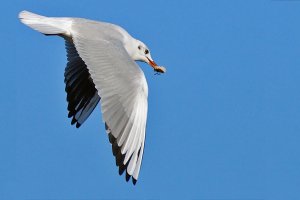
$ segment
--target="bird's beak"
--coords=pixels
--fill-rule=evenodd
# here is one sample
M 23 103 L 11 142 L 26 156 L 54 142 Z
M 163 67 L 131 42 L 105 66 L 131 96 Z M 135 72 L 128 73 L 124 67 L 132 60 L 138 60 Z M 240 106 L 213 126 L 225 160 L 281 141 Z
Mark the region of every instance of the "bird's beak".
M 159 66 L 151 59 L 147 57 L 146 57 L 148 61 L 148 63 L 152 68 L 153 66 L 153 68 L 156 72 L 165 73 L 166 71 L 167 70 L 163 67 Z
M 158 66 L 153 60 L 147 57 L 146 57 L 149 62 L 147 63 L 154 68 Z

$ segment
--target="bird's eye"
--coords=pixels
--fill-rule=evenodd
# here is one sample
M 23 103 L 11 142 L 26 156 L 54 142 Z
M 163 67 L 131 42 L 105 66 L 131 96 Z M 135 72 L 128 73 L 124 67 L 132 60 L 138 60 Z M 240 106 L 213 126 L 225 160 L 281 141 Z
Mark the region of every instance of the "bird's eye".
M 150 51 L 146 49 L 145 52 L 145 54 L 148 54 L 149 52 Z

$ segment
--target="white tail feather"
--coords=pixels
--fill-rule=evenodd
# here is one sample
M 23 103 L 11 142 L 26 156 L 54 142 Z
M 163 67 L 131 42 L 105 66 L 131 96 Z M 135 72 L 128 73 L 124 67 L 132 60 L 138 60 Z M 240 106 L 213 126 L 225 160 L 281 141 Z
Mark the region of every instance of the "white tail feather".
M 54 35 L 61 34 L 69 36 L 70 34 L 70 29 L 72 22 L 70 18 L 59 18 L 47 17 L 39 15 L 27 11 L 23 11 L 19 13 L 19 18 L 21 22 L 35 30 L 47 35 Z

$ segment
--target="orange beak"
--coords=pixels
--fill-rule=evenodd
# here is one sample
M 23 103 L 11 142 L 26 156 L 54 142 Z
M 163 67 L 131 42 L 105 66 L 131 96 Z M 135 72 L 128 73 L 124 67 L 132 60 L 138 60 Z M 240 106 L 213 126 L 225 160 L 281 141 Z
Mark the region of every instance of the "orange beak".
M 158 65 L 152 60 L 150 60 L 147 56 L 148 62 L 149 60 L 149 65 L 153 67 L 155 69 Z
M 152 60 L 150 60 L 147 56 L 148 62 L 149 60 L 149 64 L 152 68 L 153 66 L 154 71 L 158 72 L 159 73 L 165 73 L 166 71 L 166 69 L 164 67 L 160 66 L 159 66 Z

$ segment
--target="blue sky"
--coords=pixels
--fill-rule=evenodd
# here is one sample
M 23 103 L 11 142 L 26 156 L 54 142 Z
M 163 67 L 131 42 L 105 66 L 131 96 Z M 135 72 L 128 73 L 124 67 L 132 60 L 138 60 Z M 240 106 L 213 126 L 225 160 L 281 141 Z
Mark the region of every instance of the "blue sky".
M 235 0 L 167 1 L 65 1 L 19 1 L 3 1 L 0 17 L 1 26 L 0 49 L 1 65 L 0 134 L 0 199 L 55 199 L 76 200 L 99 199 L 185 199 L 218 200 L 299 199 L 300 171 L 299 145 L 300 135 L 300 1 L 285 1 L 257 0 L 241 1 Z M 24 9 L 48 16 L 72 16 L 112 22 L 125 28 L 128 32 L 148 45 L 155 61 L 169 69 L 165 75 L 155 76 L 149 65 L 141 64 L 147 78 L 149 87 L 149 107 L 146 146 L 141 173 L 136 187 L 118 175 L 98 106 L 80 130 L 71 125 L 67 115 L 63 76 L 66 59 L 63 39 L 56 37 L 46 37 L 22 25 L 17 18 L 18 13 Z

